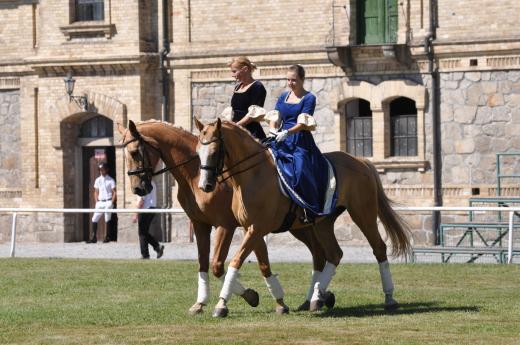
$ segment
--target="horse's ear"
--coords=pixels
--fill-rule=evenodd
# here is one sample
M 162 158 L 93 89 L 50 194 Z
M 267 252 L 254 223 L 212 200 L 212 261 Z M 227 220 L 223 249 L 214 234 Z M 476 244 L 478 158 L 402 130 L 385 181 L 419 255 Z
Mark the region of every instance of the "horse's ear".
M 221 117 L 217 118 L 217 124 L 216 122 L 217 128 L 217 130 L 220 130 L 221 128 L 222 122 L 220 118 Z
M 194 118 L 195 124 L 198 130 L 201 131 L 202 131 L 202 130 L 204 126 L 204 125 L 199 119 L 196 115 Z
M 118 132 L 122 135 L 124 135 L 126 129 L 121 123 L 117 122 L 117 128 Z
M 129 120 L 129 124 L 128 128 L 131 134 L 135 137 L 137 137 L 139 135 L 135 124 L 132 120 Z

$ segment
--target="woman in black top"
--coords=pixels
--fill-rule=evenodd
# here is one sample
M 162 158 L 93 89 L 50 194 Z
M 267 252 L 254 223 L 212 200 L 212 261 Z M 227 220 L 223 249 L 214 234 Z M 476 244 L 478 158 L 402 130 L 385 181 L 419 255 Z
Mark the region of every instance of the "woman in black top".
M 257 67 L 246 57 L 241 56 L 233 59 L 229 65 L 231 69 L 232 75 L 238 83 L 235 88 L 231 101 L 231 105 L 233 112 L 232 121 L 244 127 L 256 138 L 260 140 L 267 138 L 262 127 L 262 126 L 251 117 L 247 115 L 250 106 L 255 105 L 263 108 L 266 95 L 266 90 L 262 83 L 256 80 L 252 77 L 252 73 Z

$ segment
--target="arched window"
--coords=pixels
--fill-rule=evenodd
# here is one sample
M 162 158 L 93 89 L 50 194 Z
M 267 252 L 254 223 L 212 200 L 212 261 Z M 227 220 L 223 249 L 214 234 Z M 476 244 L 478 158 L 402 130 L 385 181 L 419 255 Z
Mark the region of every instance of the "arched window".
M 80 138 L 94 138 L 113 137 L 113 123 L 110 119 L 100 115 L 98 115 L 88 120 L 81 124 L 80 129 Z
M 391 156 L 417 156 L 417 111 L 415 101 L 405 97 L 400 97 L 390 103 L 391 138 Z
M 345 105 L 345 112 L 347 119 L 347 151 L 353 155 L 360 156 L 369 157 L 373 155 L 372 142 L 372 112 L 370 108 L 370 104 L 368 101 L 361 99 L 357 99 L 349 102 Z

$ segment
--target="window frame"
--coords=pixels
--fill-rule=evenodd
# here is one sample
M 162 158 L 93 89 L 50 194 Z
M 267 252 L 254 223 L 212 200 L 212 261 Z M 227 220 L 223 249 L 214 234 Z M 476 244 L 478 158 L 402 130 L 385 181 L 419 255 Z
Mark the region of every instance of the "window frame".
M 105 20 L 105 0 L 74 0 L 74 22 L 91 22 L 95 21 L 100 22 Z M 94 7 L 98 7 L 98 11 L 100 12 L 100 17 L 96 18 L 95 10 Z M 92 13 L 87 13 L 87 6 L 91 6 Z M 84 7 L 82 14 L 80 11 L 80 7 Z M 84 4 L 80 4 L 82 1 L 87 3 Z M 85 16 L 85 18 L 81 18 L 81 16 Z M 86 18 L 91 16 L 93 18 Z
M 373 157 L 373 119 L 370 104 L 367 100 L 361 99 L 354 99 L 344 105 L 344 109 L 346 120 L 346 146 L 347 152 L 355 156 L 362 157 Z M 351 115 L 348 109 L 349 105 L 353 102 L 357 102 L 357 114 Z M 361 114 L 361 103 L 363 102 L 365 107 L 368 106 L 368 108 L 364 110 L 365 114 Z M 357 132 L 360 127 L 361 129 L 361 133 Z

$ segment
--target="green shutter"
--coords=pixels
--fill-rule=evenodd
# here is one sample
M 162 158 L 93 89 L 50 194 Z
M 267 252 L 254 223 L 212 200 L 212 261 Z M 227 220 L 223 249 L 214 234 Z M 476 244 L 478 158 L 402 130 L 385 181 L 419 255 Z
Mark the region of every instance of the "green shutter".
M 397 39 L 398 19 L 397 0 L 386 0 L 386 24 L 385 43 L 396 43 Z
M 397 41 L 397 20 L 398 16 L 397 5 L 397 0 L 357 0 L 357 22 L 358 44 L 371 44 L 394 43 Z

